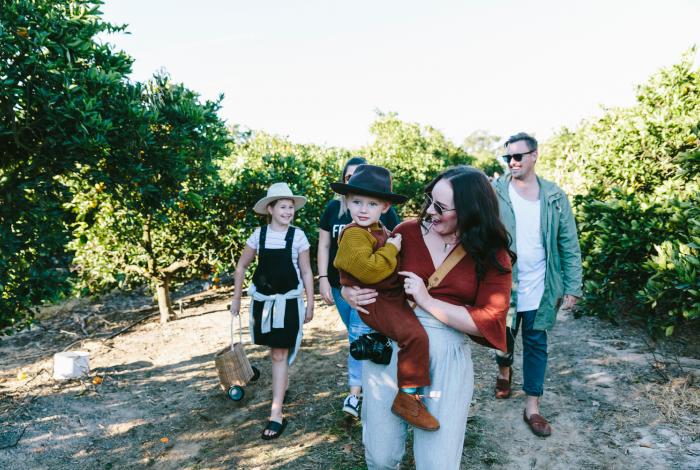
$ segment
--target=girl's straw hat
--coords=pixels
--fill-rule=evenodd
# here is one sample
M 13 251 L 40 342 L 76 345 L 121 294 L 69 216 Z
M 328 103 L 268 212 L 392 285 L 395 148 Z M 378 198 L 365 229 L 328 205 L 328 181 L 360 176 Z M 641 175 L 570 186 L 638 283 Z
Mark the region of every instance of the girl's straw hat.
M 270 186 L 267 191 L 267 196 L 257 201 L 253 208 L 253 211 L 258 214 L 267 215 L 267 206 L 274 201 L 281 199 L 289 199 L 294 201 L 295 210 L 297 210 L 304 206 L 307 200 L 304 196 L 294 195 L 289 187 L 286 183 L 281 182 L 279 183 L 275 183 Z

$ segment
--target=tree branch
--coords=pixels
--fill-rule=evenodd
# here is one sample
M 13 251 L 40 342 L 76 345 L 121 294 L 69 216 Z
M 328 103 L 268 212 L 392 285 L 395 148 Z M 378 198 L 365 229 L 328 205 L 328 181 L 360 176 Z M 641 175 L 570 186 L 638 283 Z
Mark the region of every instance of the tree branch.
M 172 263 L 167 267 L 160 271 L 167 276 L 171 276 L 177 272 L 190 266 L 190 261 L 186 260 L 180 260 Z

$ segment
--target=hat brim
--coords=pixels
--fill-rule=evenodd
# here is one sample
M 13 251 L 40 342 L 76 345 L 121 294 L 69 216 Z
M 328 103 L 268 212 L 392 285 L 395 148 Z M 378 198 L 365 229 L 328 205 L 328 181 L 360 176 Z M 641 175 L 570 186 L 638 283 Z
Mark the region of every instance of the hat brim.
M 274 201 L 282 199 L 286 199 L 293 200 L 294 204 L 295 210 L 297 210 L 301 208 L 305 205 L 307 201 L 306 197 L 302 196 L 270 196 L 268 197 L 264 197 L 261 199 L 254 205 L 253 210 L 256 213 L 262 215 L 268 215 L 267 206 Z
M 394 203 L 402 203 L 409 199 L 408 197 L 403 195 L 392 193 L 387 193 L 376 191 L 362 187 L 343 183 L 331 183 L 331 187 L 337 194 L 346 195 L 349 193 L 374 197 Z

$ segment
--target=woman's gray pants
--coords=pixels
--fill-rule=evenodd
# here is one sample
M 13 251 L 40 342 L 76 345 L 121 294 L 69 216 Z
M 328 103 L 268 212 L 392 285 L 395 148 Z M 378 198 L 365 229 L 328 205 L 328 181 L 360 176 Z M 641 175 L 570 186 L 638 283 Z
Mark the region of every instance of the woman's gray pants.
M 413 451 L 417 470 L 440 470 L 459 469 L 461 460 L 469 406 L 472 398 L 474 379 L 469 337 L 443 324 L 426 312 L 417 308 L 416 314 L 426 330 L 430 341 L 430 372 L 432 385 L 423 389 L 420 393 L 425 395 L 424 402 L 430 412 L 440 423 L 440 430 L 431 432 L 415 429 Z M 366 462 L 369 469 L 397 469 L 404 455 L 408 424 L 391 412 L 391 406 L 397 392 L 397 344 L 393 343 L 394 350 L 391 363 L 385 366 L 366 361 L 363 368 L 363 395 L 362 418 Z

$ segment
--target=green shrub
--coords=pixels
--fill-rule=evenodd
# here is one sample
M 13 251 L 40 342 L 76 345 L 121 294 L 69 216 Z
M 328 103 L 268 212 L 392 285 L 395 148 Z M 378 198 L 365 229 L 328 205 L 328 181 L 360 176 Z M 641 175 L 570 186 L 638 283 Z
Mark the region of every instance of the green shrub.
M 679 322 L 697 321 L 699 315 L 698 262 L 697 253 L 700 195 L 700 71 L 692 66 L 693 49 L 679 64 L 659 72 L 638 90 L 637 103 L 634 107 L 608 110 L 600 119 L 585 121 L 575 131 L 564 129 L 545 144 L 540 169 L 544 175 L 557 181 L 573 196 L 581 241 L 585 284 L 584 306 L 592 312 L 612 318 L 625 314 L 632 314 L 646 319 L 651 330 L 672 333 Z
M 385 166 L 391 170 L 394 177 L 394 191 L 411 196 L 411 201 L 397 208 L 404 217 L 417 214 L 422 202 L 422 189 L 436 174 L 451 165 L 470 163 L 474 160 L 463 150 L 451 143 L 438 130 L 400 121 L 395 114 L 382 115 L 370 126 L 375 139 L 373 143 L 357 152 L 336 148 L 326 148 L 315 145 L 296 144 L 284 138 L 260 132 L 239 136 L 231 148 L 230 154 L 220 162 L 222 180 L 225 184 L 225 194 L 232 211 L 226 237 L 225 245 L 233 255 L 227 269 L 231 269 L 247 238 L 254 228 L 265 222 L 265 217 L 255 215 L 252 211 L 253 204 L 264 195 L 269 185 L 275 182 L 287 182 L 294 193 L 304 195 L 309 200 L 295 218 L 295 224 L 304 230 L 315 252 L 318 236 L 318 222 L 327 202 L 336 196 L 329 184 L 339 180 L 343 164 L 353 155 L 364 155 L 370 163 Z
M 296 144 L 284 138 L 267 134 L 263 132 L 258 132 L 238 139 L 231 147 L 229 155 L 220 162 L 221 176 L 225 186 L 225 193 L 231 212 L 226 244 L 232 254 L 229 269 L 235 265 L 235 260 L 242 250 L 247 238 L 255 228 L 266 222 L 266 217 L 255 214 L 252 209 L 256 201 L 265 196 L 268 187 L 275 182 L 286 182 L 294 193 L 307 197 L 307 204 L 297 212 L 294 223 L 304 231 L 313 247 L 317 244 L 319 220 L 326 203 L 336 196 L 330 187 L 330 183 L 338 180 L 342 166 L 351 155 L 347 150 L 335 148 L 325 148 L 315 145 Z
M 362 149 L 361 153 L 367 157 L 371 163 L 384 166 L 391 170 L 394 180 L 394 191 L 412 198 L 399 208 L 399 212 L 404 218 L 418 214 L 423 200 L 423 187 L 440 172 L 448 167 L 461 164 L 473 164 L 474 158 L 461 148 L 453 144 L 439 131 L 432 127 L 401 121 L 395 113 L 380 114 L 377 119 L 370 127 L 374 140 L 372 144 Z

